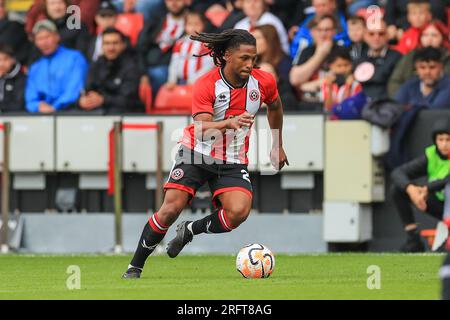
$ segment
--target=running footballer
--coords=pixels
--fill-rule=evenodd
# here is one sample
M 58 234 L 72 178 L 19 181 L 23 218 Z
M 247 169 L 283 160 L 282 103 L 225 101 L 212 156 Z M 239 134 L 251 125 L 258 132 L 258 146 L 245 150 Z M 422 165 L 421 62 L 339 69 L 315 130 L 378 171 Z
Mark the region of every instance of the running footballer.
M 163 205 L 146 223 L 134 256 L 122 278 L 140 278 L 146 260 L 163 238 L 171 225 L 175 222 L 182 211 L 189 203 L 199 188 L 207 181 L 213 195 L 213 203 L 216 208 L 212 214 L 196 221 L 184 221 L 177 225 L 177 236 L 169 242 L 167 248 L 168 255 L 173 258 L 179 254 L 186 244 L 192 241 L 194 236 L 202 233 L 215 234 L 229 232 L 236 228 L 248 218 L 252 204 L 252 187 L 247 168 L 248 160 L 247 155 L 250 136 L 250 130 L 257 112 L 264 102 L 268 107 L 267 116 L 270 127 L 274 133 L 271 154 L 272 165 L 280 171 L 285 164 L 289 165 L 282 143 L 283 110 L 274 77 L 268 73 L 254 68 L 256 57 L 256 40 L 248 31 L 234 29 L 216 33 L 201 33 L 191 38 L 205 44 L 217 67 L 198 79 L 194 85 L 192 111 L 194 123 L 185 128 L 178 152 L 167 182 L 164 187 L 165 195 Z

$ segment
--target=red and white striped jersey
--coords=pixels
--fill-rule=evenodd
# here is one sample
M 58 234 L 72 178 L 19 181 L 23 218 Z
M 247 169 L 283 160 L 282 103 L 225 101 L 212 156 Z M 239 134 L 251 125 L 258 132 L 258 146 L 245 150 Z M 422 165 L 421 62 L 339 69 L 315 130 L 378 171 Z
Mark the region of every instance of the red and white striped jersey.
M 202 42 L 191 40 L 189 35 L 187 35 L 177 41 L 172 51 L 171 61 L 169 67 L 169 74 L 168 81 L 174 83 L 178 83 L 178 80 L 182 80 L 185 84 L 192 84 L 201 76 L 215 67 L 213 58 L 209 55 L 198 57 L 210 51 L 206 47 Z
M 221 121 L 234 116 L 237 116 L 245 112 L 255 115 L 263 103 L 270 104 L 274 103 L 278 96 L 278 91 L 275 78 L 269 73 L 256 69 L 253 70 L 246 84 L 241 88 L 234 88 L 224 77 L 220 68 L 215 68 L 197 80 L 194 85 L 193 92 L 192 115 L 194 118 L 197 114 L 204 113 L 208 113 L 213 115 L 213 121 Z M 248 164 L 247 152 L 249 148 L 250 128 L 242 128 L 238 130 L 229 130 L 217 137 L 211 138 L 197 139 L 194 134 L 194 123 L 184 128 L 184 134 L 180 143 L 195 151 L 222 161 L 224 163 L 229 163 Z
M 184 32 L 184 27 L 185 23 L 183 18 L 179 19 L 175 19 L 171 14 L 167 14 L 162 26 L 161 30 L 157 37 L 157 42 L 162 52 L 166 52 L 170 50 L 174 44 L 176 40 L 182 36 Z

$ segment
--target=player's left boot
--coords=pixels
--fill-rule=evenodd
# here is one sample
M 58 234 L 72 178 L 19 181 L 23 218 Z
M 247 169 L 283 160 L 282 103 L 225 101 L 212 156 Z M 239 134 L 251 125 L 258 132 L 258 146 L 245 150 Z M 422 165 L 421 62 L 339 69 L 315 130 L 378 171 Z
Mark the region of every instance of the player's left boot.
M 128 269 L 122 276 L 123 279 L 139 279 L 141 275 L 142 271 L 142 269 L 130 266 Z
M 174 258 L 181 252 L 185 245 L 192 241 L 193 237 L 193 233 L 187 228 L 188 224 L 192 222 L 193 221 L 184 221 L 177 225 L 176 231 L 177 233 L 174 239 L 173 239 L 168 243 L 167 250 L 169 257 Z

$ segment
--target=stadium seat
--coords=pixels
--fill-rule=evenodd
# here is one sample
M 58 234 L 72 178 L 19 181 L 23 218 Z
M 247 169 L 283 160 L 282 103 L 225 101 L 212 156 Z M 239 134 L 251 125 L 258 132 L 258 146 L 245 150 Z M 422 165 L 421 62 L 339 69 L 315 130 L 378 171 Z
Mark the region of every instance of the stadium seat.
M 149 114 L 151 113 L 152 103 L 152 98 L 153 100 L 152 93 L 152 89 L 150 84 L 146 83 L 141 83 L 139 87 L 139 95 L 140 99 L 145 106 L 145 111 L 148 115 Z
M 169 89 L 164 84 L 160 89 L 156 97 L 154 107 L 151 112 L 161 114 L 161 113 L 170 114 L 191 114 L 192 92 L 192 86 L 190 85 L 177 86 L 173 89 Z
M 144 18 L 142 14 L 138 13 L 123 13 L 118 15 L 116 24 L 116 28 L 121 31 L 124 35 L 128 36 L 133 47 L 136 46 L 139 34 L 144 26 Z

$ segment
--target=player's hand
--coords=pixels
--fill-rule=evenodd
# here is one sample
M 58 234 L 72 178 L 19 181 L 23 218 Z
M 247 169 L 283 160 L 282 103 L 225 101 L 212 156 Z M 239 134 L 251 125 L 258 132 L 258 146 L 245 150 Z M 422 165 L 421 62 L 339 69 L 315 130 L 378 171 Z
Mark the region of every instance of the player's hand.
M 283 148 L 284 147 L 280 147 L 276 146 L 278 147 L 273 147 L 270 154 L 270 157 L 272 165 L 275 169 L 279 171 L 280 170 L 286 165 L 290 166 L 289 165 L 289 162 L 287 158 L 286 154 Z
M 243 127 L 251 127 L 251 126 L 254 122 L 254 120 L 255 116 L 247 112 L 244 113 L 240 115 L 229 119 L 229 123 L 227 127 L 229 129 L 237 130 L 242 128 Z

